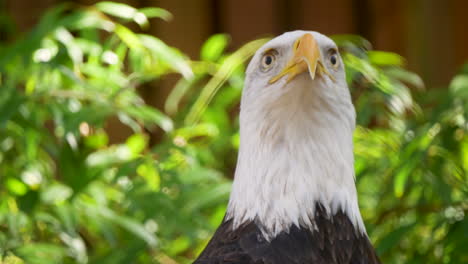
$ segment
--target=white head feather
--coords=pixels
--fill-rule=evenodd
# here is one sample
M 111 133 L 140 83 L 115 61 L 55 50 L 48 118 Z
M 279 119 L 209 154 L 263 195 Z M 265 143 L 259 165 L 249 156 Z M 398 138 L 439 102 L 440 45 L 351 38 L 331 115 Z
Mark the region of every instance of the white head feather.
M 227 213 L 227 219 L 233 219 L 234 228 L 245 222 L 254 220 L 261 224 L 262 231 L 267 240 L 284 231 L 288 231 L 292 224 L 314 230 L 314 215 L 316 202 L 320 202 L 330 216 L 341 210 L 345 212 L 358 231 L 366 233 L 358 206 L 354 177 L 354 163 L 352 135 L 355 128 L 355 112 L 345 78 L 343 63 L 337 52 L 337 64 L 333 66 L 328 55 L 330 50 L 337 50 L 336 45 L 331 39 L 319 33 L 310 31 L 296 31 L 283 34 L 270 41 L 257 51 L 247 68 L 245 86 L 241 102 L 240 123 L 240 146 L 234 182 Z M 270 79 L 279 74 L 293 55 L 293 44 L 306 33 L 312 34 L 319 47 L 322 63 L 336 80 L 324 74 L 318 74 L 313 80 L 306 71 L 288 82 L 286 76 L 273 83 L 269 83 Z M 265 52 L 272 49 L 276 50 L 276 59 L 268 69 L 262 68 L 262 60 Z

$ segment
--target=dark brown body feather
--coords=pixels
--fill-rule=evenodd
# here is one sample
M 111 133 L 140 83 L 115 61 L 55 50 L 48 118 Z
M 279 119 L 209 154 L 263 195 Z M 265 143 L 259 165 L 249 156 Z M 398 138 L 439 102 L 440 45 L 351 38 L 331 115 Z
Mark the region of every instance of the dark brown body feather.
M 282 232 L 269 242 L 264 239 L 258 226 L 255 222 L 245 223 L 233 231 L 231 220 L 223 221 L 211 240 L 194 264 L 223 264 L 227 263 L 248 264 L 376 264 L 380 262 L 366 234 L 362 234 L 357 231 L 345 213 L 339 212 L 331 217 L 326 214 L 321 206 L 317 206 L 316 214 L 314 220 L 318 229 L 314 231 L 296 226 L 292 226 L 288 232 Z

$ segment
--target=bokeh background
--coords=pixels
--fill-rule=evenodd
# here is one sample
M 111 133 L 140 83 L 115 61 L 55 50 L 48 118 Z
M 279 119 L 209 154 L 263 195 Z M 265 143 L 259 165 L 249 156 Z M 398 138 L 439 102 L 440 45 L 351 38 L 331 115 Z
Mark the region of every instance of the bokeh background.
M 249 41 L 262 37 L 279 35 L 284 32 L 298 29 L 313 30 L 327 34 L 357 34 L 367 39 L 375 49 L 398 53 L 406 59 L 407 68 L 419 74 L 425 81 L 429 88 L 443 88 L 466 61 L 468 57 L 468 35 L 466 31 L 466 15 L 464 10 L 468 10 L 468 2 L 463 0 L 440 1 L 436 0 L 385 0 L 381 1 L 377 0 L 260 0 L 256 1 L 244 0 L 227 0 L 161 1 L 136 0 L 132 1 L 121 1 L 135 7 L 158 6 L 166 9 L 174 15 L 174 19 L 169 23 L 154 19 L 147 33 L 155 35 L 167 43 L 180 49 L 192 58 L 199 58 L 200 47 L 208 37 L 217 33 L 227 33 L 231 39 L 229 49 L 235 49 Z M 2 8 L 13 18 L 17 32 L 26 32 L 34 26 L 46 9 L 62 2 L 57 0 L 43 0 L 31 1 L 25 0 L 11 1 L 3 0 Z M 159 88 L 151 100 L 162 104 Z M 83 5 L 89 5 L 99 1 L 71 1 Z
M 338 43 L 346 65 L 348 81 L 358 115 L 355 137 L 356 178 L 361 210 L 369 235 L 384 263 L 468 263 L 468 225 L 468 123 L 468 39 L 466 18 L 467 0 L 401 0 L 388 1 L 366 0 L 180 0 L 101 2 L 96 1 L 20 0 L 0 0 L 0 263 L 190 263 L 204 247 L 224 215 L 235 166 L 239 138 L 237 118 L 246 62 L 255 50 L 271 37 L 295 29 L 315 30 L 331 36 Z

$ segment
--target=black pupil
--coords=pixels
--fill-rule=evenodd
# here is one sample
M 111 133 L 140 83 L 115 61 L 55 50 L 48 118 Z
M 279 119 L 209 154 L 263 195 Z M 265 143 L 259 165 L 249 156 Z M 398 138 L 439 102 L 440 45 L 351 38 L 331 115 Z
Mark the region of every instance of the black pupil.
M 271 64 L 273 59 L 272 58 L 272 57 L 268 55 L 268 56 L 265 57 L 265 63 L 266 65 L 270 65 Z
M 336 56 L 337 55 L 332 55 L 330 59 L 331 63 L 334 65 L 335 65 L 337 61 Z

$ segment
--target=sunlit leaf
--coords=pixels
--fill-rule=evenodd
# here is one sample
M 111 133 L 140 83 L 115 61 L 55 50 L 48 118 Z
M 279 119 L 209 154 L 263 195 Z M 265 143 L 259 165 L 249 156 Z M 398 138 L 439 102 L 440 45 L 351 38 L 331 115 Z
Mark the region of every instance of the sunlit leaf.
M 160 176 L 157 170 L 154 165 L 148 162 L 142 164 L 138 166 L 137 171 L 137 173 L 145 179 L 150 189 L 156 192 L 160 190 Z
M 370 51 L 366 54 L 368 54 L 370 62 L 377 65 L 382 66 L 403 66 L 404 64 L 404 59 L 399 55 L 395 53 L 380 51 Z
M 224 34 L 217 34 L 212 36 L 202 45 L 201 52 L 200 58 L 203 60 L 208 61 L 217 61 L 220 57 L 222 54 L 228 43 L 229 39 L 228 35 Z
M 147 147 L 148 139 L 145 135 L 141 134 L 135 134 L 131 136 L 126 140 L 126 144 L 130 150 L 133 154 L 134 155 L 140 154 L 143 150 Z
M 117 35 L 129 48 L 134 49 L 138 49 L 140 48 L 142 44 L 138 36 L 125 26 L 118 24 L 115 28 L 115 32 Z
M 8 178 L 6 182 L 6 188 L 12 193 L 19 196 L 25 195 L 28 190 L 28 187 L 21 181 L 15 178 Z
M 128 5 L 121 3 L 111 2 L 103 1 L 105 2 L 100 2 L 95 5 L 99 10 L 108 14 L 118 17 L 126 19 L 132 19 L 137 11 L 137 9 Z

